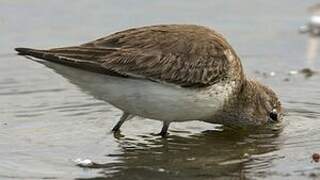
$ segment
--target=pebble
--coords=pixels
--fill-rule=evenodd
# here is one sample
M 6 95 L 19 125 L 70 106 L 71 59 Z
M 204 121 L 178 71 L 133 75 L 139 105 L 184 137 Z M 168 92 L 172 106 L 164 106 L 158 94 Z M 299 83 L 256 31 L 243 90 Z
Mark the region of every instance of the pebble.
M 301 73 L 305 75 L 305 77 L 310 77 L 314 75 L 315 73 L 316 75 L 316 71 L 311 70 L 313 69 L 307 68 L 303 68 L 305 69 L 301 69 L 300 72 Z
M 282 80 L 285 81 L 287 82 L 291 80 L 289 78 L 285 78 L 285 79 Z
M 243 156 L 243 158 L 249 158 L 251 156 L 247 153 L 244 153 Z
M 93 165 L 94 163 L 89 159 L 85 159 L 83 160 L 79 158 L 73 161 L 76 163 L 78 164 L 76 165 L 88 167 Z
M 313 153 L 312 157 L 313 161 L 318 163 L 320 160 L 320 154 L 318 153 Z
M 294 70 L 290 70 L 288 74 L 290 75 L 294 75 L 298 74 L 298 71 Z
M 197 158 L 191 157 L 189 158 L 188 158 L 185 160 L 192 161 L 196 159 Z
M 275 76 L 277 74 L 274 72 L 270 72 L 270 76 Z

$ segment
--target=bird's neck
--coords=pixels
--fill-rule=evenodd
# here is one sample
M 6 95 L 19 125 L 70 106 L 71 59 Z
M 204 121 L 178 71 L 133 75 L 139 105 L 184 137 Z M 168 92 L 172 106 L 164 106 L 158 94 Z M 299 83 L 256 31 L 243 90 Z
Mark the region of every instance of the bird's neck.
M 247 80 L 248 79 L 244 80 L 242 85 L 240 89 L 239 90 L 238 97 L 238 102 L 245 103 L 242 105 L 249 103 L 253 103 L 252 100 L 256 98 L 254 97 L 257 97 L 258 93 L 257 89 L 259 84 L 258 83 L 257 81 Z
M 231 127 L 236 125 L 241 126 L 243 122 L 243 124 L 250 124 L 253 118 L 251 117 L 249 112 L 252 112 L 257 105 L 258 101 L 260 101 L 259 95 L 257 91 L 259 87 L 258 82 L 245 79 L 244 79 L 239 87 L 240 88 L 235 89 L 234 96 L 231 97 L 226 101 L 224 106 L 222 110 L 215 115 L 214 120 L 225 120 L 222 122 L 216 122 L 218 123 L 222 123 L 227 126 L 228 126 L 229 123 Z

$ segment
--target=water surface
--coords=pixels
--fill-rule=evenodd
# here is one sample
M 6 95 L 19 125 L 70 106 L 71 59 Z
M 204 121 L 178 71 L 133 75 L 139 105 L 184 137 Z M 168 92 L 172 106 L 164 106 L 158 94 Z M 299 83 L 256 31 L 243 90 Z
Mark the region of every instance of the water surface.
M 308 19 L 306 8 L 317 2 L 296 0 L 272 1 L 192 1 L 90 1 L 34 0 L 27 1 L 19 0 L 12 1 L 4 0 L 0 2 L 0 122 L 0 179 L 133 179 L 240 179 L 315 179 L 320 177 L 320 164 L 312 162 L 311 154 L 320 150 L 320 73 L 307 78 L 304 74 L 287 73 L 308 67 L 319 70 L 320 57 L 313 54 L 311 60 L 307 50 L 310 44 L 317 44 L 318 39 L 309 40 L 307 35 L 302 35 L 297 32 L 299 26 L 304 24 Z M 20 46 L 39 48 L 46 48 L 79 44 L 125 28 L 160 23 L 191 23 L 204 25 L 214 28 L 225 35 L 241 57 L 246 72 L 249 77 L 257 79 L 270 86 L 278 93 L 288 114 L 285 118 L 286 125 L 282 131 L 269 132 L 263 131 L 244 133 L 222 130 L 219 126 L 200 122 L 173 123 L 170 129 L 170 136 L 165 139 L 154 136 L 161 128 L 161 122 L 141 118 L 137 118 L 125 123 L 120 134 L 114 135 L 109 132 L 121 114 L 119 110 L 93 96 L 88 92 L 43 65 L 15 55 L 13 48 Z M 78 158 L 89 158 L 100 165 L 90 168 L 77 167 L 73 161 Z

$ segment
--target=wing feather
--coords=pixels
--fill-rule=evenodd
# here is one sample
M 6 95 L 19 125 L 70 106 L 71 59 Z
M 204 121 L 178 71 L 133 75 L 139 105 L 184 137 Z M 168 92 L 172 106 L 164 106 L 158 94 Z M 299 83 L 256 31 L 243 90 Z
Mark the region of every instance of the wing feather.
M 159 25 L 132 29 L 116 33 L 79 46 L 52 49 L 48 50 L 33 50 L 23 54 L 39 57 L 43 59 L 68 62 L 67 64 L 78 64 L 79 67 L 91 64 L 91 68 L 96 68 L 103 72 L 103 71 L 117 75 L 129 77 L 141 77 L 155 81 L 171 83 L 183 86 L 208 86 L 213 84 L 225 77 L 232 63 L 240 63 L 237 57 L 234 59 L 238 62 L 230 62 L 224 51 L 229 50 L 236 56 L 232 48 L 221 35 L 211 30 L 204 27 L 192 25 Z M 242 71 L 241 67 L 238 71 Z

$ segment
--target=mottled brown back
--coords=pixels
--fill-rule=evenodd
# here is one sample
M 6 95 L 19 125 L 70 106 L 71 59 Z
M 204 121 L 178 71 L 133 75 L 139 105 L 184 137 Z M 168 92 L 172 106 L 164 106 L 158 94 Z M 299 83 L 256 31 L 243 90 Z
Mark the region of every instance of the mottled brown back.
M 62 48 L 56 48 L 42 52 L 53 57 L 56 57 L 62 61 L 68 61 L 69 64 L 76 63 L 85 65 L 93 64 L 93 67 L 102 68 L 109 72 L 128 77 L 141 77 L 157 81 L 172 83 L 182 86 L 206 86 L 214 84 L 224 78 L 230 71 L 234 74 L 243 75 L 240 61 L 232 48 L 221 35 L 210 29 L 201 26 L 191 25 L 155 25 L 131 29 L 112 34 L 103 38 L 78 46 Z M 233 58 L 228 57 L 227 52 L 232 53 Z M 40 53 L 42 50 L 32 50 Z

